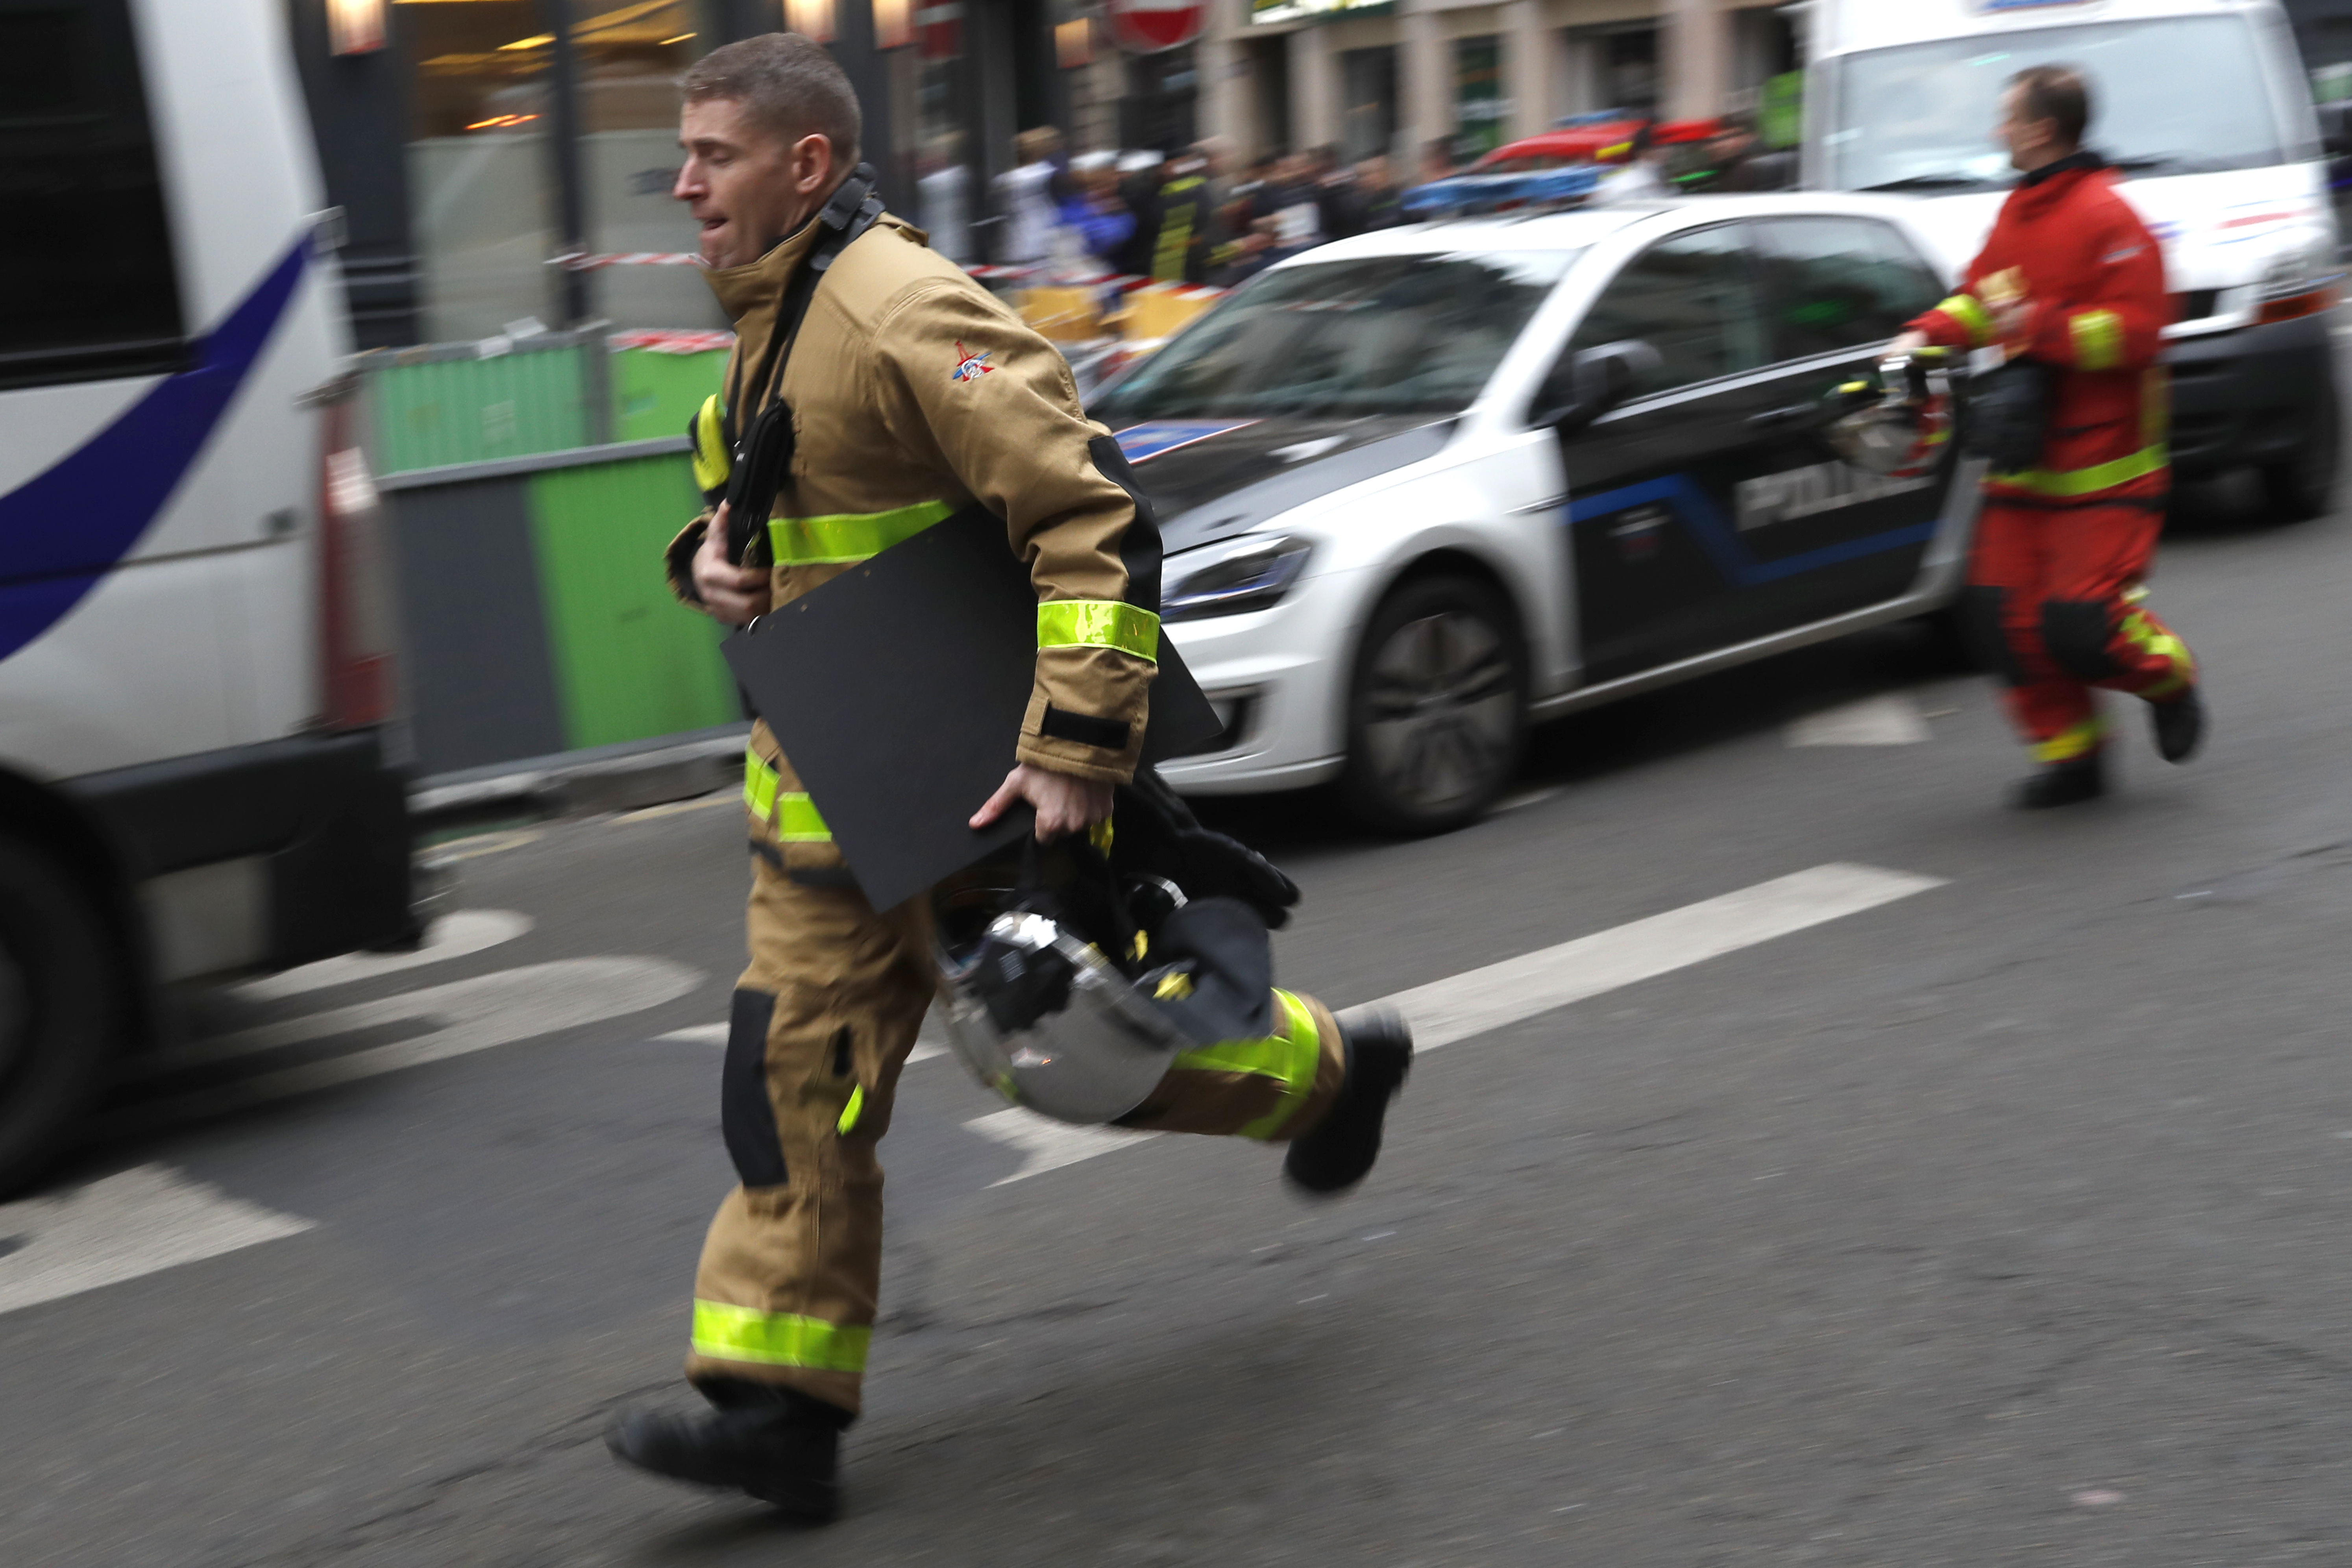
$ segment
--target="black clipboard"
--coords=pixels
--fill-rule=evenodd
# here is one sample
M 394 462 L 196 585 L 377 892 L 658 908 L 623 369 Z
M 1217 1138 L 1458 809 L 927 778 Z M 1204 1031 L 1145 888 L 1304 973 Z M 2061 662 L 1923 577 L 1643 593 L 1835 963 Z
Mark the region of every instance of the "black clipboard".
M 1034 830 L 1033 815 L 1024 805 L 980 832 L 966 824 L 1010 772 L 1034 681 L 1037 597 L 1024 565 L 1010 552 L 1003 521 L 975 504 L 884 552 L 767 616 L 721 645 L 727 660 L 796 772 L 872 907 L 887 910 Z M 1142 759 L 1148 763 L 1183 754 L 1213 740 L 1223 725 L 1164 635 L 1160 643 Z

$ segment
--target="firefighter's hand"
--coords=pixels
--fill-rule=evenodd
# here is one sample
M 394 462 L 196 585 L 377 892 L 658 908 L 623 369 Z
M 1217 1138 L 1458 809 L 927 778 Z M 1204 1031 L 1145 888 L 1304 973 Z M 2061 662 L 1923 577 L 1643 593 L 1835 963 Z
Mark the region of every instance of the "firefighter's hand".
M 730 625 L 742 626 L 768 611 L 770 606 L 769 576 L 763 569 L 741 567 L 731 563 L 726 555 L 729 508 L 723 501 L 705 530 L 703 541 L 692 559 L 693 585 L 702 604 L 715 618 Z
M 1017 801 L 1026 800 L 1035 810 L 1035 837 L 1042 843 L 1083 831 L 1112 816 L 1115 786 L 1108 782 L 1082 778 L 1024 763 L 1015 767 L 992 796 L 969 821 L 972 829 L 985 828 Z
M 1916 331 L 1908 331 L 1899 335 L 1890 342 L 1885 351 L 1884 357 L 1906 356 L 1930 345 L 1930 340 L 1925 333 Z

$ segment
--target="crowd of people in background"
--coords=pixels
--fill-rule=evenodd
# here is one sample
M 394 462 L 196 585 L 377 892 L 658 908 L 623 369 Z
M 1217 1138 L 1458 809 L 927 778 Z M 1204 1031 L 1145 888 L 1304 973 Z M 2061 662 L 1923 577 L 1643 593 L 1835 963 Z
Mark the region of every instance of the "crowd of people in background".
M 1175 153 L 1097 152 L 1070 156 L 1059 130 L 1047 126 L 1024 131 L 1016 139 L 1018 163 L 996 178 L 991 222 L 1000 226 L 992 247 L 997 263 L 1062 281 L 1121 275 L 1227 288 L 1305 248 L 1408 221 L 1402 201 L 1404 188 L 1383 153 L 1346 163 L 1330 145 L 1265 157 L 1239 167 L 1220 141 L 1203 141 Z M 1728 119 L 1706 143 L 1705 166 L 1675 174 L 1647 121 L 1591 199 L 1596 205 L 1638 201 L 1701 189 L 1729 193 L 1780 188 L 1794 174 L 1784 155 L 1766 153 L 1748 126 Z M 965 242 L 961 169 L 950 159 L 924 181 L 926 216 L 936 247 L 959 257 Z M 1426 142 L 1412 184 L 1427 184 L 1460 173 L 1450 140 Z M 941 236 L 943 225 L 953 228 L 953 249 Z
M 1403 222 L 1401 188 L 1382 154 L 1346 164 L 1330 146 L 1265 158 L 1236 170 L 1227 151 L 1213 140 L 1197 143 L 1173 155 L 1102 153 L 1067 156 L 1058 131 L 1044 126 L 1022 132 L 1015 143 L 1019 163 L 996 179 L 995 214 L 1001 227 L 1000 263 L 1071 278 L 1114 274 L 1229 288 L 1301 249 Z

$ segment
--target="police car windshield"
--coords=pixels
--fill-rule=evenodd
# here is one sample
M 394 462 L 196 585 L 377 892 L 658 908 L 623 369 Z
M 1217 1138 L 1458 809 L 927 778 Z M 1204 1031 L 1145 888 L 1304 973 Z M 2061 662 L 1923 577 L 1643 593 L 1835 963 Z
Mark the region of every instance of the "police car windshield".
M 2044 64 L 2074 65 L 2085 73 L 2095 107 L 2086 143 L 2129 173 L 2158 175 L 2266 166 L 2283 162 L 2278 131 L 2250 20 L 2244 16 L 2174 17 L 2050 27 L 1945 40 L 1843 56 L 1838 63 L 1834 130 L 1826 137 L 1834 189 L 1990 190 L 2013 181 L 2006 155 L 1991 141 L 2002 87 L 2017 71 Z
M 1386 256 L 1278 268 L 1264 273 L 1098 399 L 1093 416 L 1118 425 L 1160 418 L 1456 413 L 1475 399 L 1536 309 L 1580 251 L 1549 250 Z

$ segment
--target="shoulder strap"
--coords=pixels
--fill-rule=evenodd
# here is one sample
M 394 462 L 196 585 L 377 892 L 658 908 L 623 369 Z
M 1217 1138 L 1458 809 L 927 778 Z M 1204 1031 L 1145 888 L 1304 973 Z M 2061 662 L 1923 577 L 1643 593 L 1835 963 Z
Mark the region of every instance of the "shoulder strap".
M 761 367 L 747 384 L 766 390 L 766 405 L 747 428 L 741 412 L 746 384 L 740 362 L 726 413 L 726 432 L 734 457 L 729 494 L 729 557 L 740 563 L 751 541 L 762 531 L 792 458 L 790 415 L 781 397 L 782 381 L 803 320 L 825 273 L 843 250 L 870 228 L 882 214 L 884 204 L 873 189 L 874 169 L 861 163 L 813 219 L 821 229 L 807 256 L 788 282 Z

